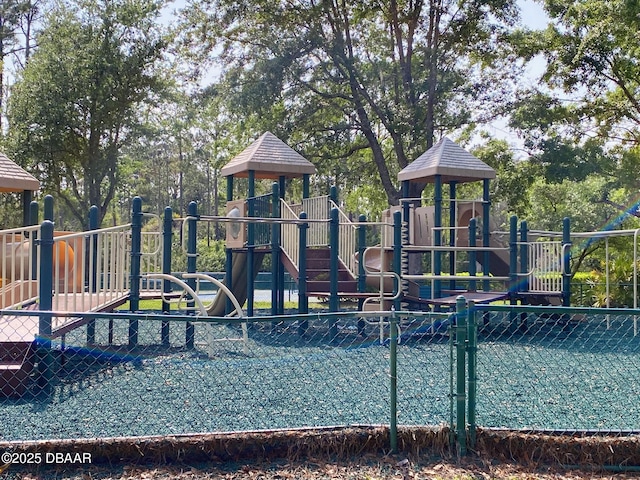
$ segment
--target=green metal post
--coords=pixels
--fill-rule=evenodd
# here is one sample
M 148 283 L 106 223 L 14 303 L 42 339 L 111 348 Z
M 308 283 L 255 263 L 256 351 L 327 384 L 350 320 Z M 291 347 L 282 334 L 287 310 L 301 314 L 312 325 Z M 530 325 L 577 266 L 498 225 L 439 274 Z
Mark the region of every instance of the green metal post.
M 517 217 L 514 215 L 510 217 L 510 236 L 509 245 L 510 259 L 509 263 L 510 267 L 510 282 L 509 291 L 511 303 L 514 304 L 516 295 L 518 290 L 518 266 L 517 261 L 518 257 L 517 240 L 518 242 L 517 229 Z
M 37 343 L 38 373 L 38 386 L 41 391 L 48 395 L 51 390 L 53 374 L 53 359 L 51 349 L 52 321 L 53 291 L 53 256 L 54 234 L 54 226 L 53 222 L 49 220 L 45 220 L 41 225 L 41 236 L 40 244 L 41 252 L 39 294 L 39 307 L 40 311 Z
M 471 218 L 469 222 L 468 231 L 469 229 L 469 264 L 468 268 L 470 277 L 472 278 L 476 276 L 477 270 L 476 264 L 477 258 L 477 252 L 474 250 L 476 246 L 477 221 L 475 218 Z M 476 291 L 477 286 L 477 282 L 474 280 L 470 280 L 469 285 L 469 291 Z
M 299 313 L 304 314 L 308 313 L 307 280 L 307 233 L 309 226 L 307 222 L 298 224 L 299 234 L 299 257 L 298 261 L 299 265 L 298 288 L 298 309 Z M 303 321 L 300 325 L 299 331 L 300 335 L 305 335 L 307 327 L 307 322 Z M 306 220 L 307 216 L 306 212 L 301 212 L 299 218 L 302 220 Z
M 528 244 L 528 226 L 526 220 L 521 222 L 520 235 L 520 272 L 529 272 Z M 525 292 L 529 291 L 529 282 L 527 277 L 523 277 L 522 281 L 519 282 L 520 287 L 519 290 Z
M 197 269 L 197 235 L 198 207 L 196 201 L 191 201 L 188 206 L 187 241 L 187 273 L 196 273 Z M 186 322 L 185 335 L 185 345 L 187 349 L 195 349 L 195 325 L 191 322 Z M 194 291 L 196 287 L 196 279 L 190 278 L 186 282 Z M 195 307 L 195 300 L 191 300 L 187 302 L 188 307 L 192 309 Z
M 563 263 L 564 266 L 563 271 L 562 296 L 563 306 L 568 307 L 570 306 L 571 292 L 571 267 L 570 263 L 571 257 L 571 244 L 572 246 L 570 231 L 570 218 L 567 217 L 563 219 Z
M 141 243 L 142 221 L 143 214 L 142 211 L 142 199 L 136 196 L 133 200 L 132 205 L 131 240 L 132 244 L 131 259 L 130 307 L 130 311 L 135 312 L 139 311 L 141 271 Z M 138 340 L 138 332 L 139 328 L 137 319 L 130 319 L 128 336 L 129 346 L 132 347 L 137 346 Z
M 46 195 L 44 199 L 44 220 L 48 220 L 54 222 L 54 199 L 52 195 Z
M 255 244 L 255 223 L 251 222 L 247 224 L 247 260 L 246 264 L 247 268 L 246 282 L 247 298 L 247 316 L 253 316 L 254 304 L 254 292 Z M 248 202 L 247 217 L 255 217 L 255 170 L 248 170 Z
M 285 270 L 281 260 L 281 224 L 274 224 L 276 228 L 274 229 L 273 233 L 275 236 L 275 243 L 277 246 L 278 261 L 277 262 L 277 274 L 278 310 L 277 309 L 278 314 L 284 314 L 285 290 Z M 280 199 L 284 199 L 284 195 L 286 186 L 286 180 L 284 176 L 280 176 L 279 193 L 279 198 L 277 202 L 273 205 L 273 218 L 281 218 L 280 203 Z
M 398 275 L 402 275 L 402 215 L 400 211 L 396 211 L 393 215 L 394 225 L 393 261 L 393 270 Z M 394 293 L 399 292 L 402 288 L 402 286 L 396 277 L 394 277 Z M 394 309 L 397 311 L 401 309 L 401 298 L 394 300 Z
M 334 185 L 333 184 L 330 188 L 329 196 L 332 201 L 337 204 L 338 202 L 338 191 L 336 186 Z
M 232 274 L 233 264 L 233 250 L 230 248 L 225 248 L 225 285 L 231 289 L 233 288 L 233 278 Z M 227 185 L 226 200 L 228 202 L 233 200 L 234 180 L 233 174 L 232 175 L 227 176 Z M 234 309 L 230 298 L 227 297 L 225 304 L 225 314 L 229 314 Z
M 98 252 L 97 253 L 98 239 L 96 234 L 91 234 L 86 240 L 87 251 L 90 255 L 87 260 L 91 262 L 88 271 L 91 275 L 88 279 L 88 291 L 94 293 L 98 291 L 97 286 L 98 279 L 97 274 Z M 89 214 L 89 230 L 92 231 L 99 229 L 99 211 L 97 206 L 94 205 L 90 207 Z M 95 338 L 96 324 L 95 320 L 91 320 L 87 325 L 87 330 L 86 337 L 88 345 L 95 344 Z
M 162 274 L 171 274 L 171 255 L 173 235 L 173 217 L 172 208 L 168 206 L 164 209 L 163 228 L 162 234 L 163 236 L 163 247 L 162 270 Z M 161 325 L 161 344 L 165 346 L 170 346 L 170 322 L 163 321 Z M 163 291 L 166 295 L 172 291 L 172 283 L 168 280 L 163 280 Z M 168 301 L 163 300 L 162 305 L 162 312 L 169 314 L 170 312 L 170 305 Z
M 339 309 L 338 282 L 338 274 L 339 258 L 338 254 L 339 248 L 339 213 L 337 208 L 332 208 L 330 214 L 330 286 L 329 309 L 330 312 L 337 312 Z M 333 321 L 330 331 L 330 336 L 333 340 L 337 335 L 337 325 L 336 321 Z
M 398 431 L 397 427 L 398 423 L 397 404 L 397 356 L 398 334 L 398 320 L 394 312 L 390 319 L 390 405 L 390 449 L 392 453 L 397 453 L 397 447 Z
M 30 206 L 32 202 L 33 194 L 32 190 L 26 190 L 22 192 L 23 222 L 23 226 L 28 226 L 35 225 L 31 221 L 31 215 Z
M 482 227 L 483 247 L 487 248 L 490 247 L 490 208 L 491 204 L 490 195 L 490 179 L 483 179 L 483 202 Z M 490 262 L 490 252 L 486 249 L 483 253 L 483 274 L 485 277 L 489 276 L 491 271 Z M 490 281 L 486 278 L 483 282 L 483 291 L 490 291 Z
M 304 199 L 309 198 L 310 194 L 310 187 L 309 189 L 310 183 L 310 174 L 303 174 L 303 178 L 302 197 Z
M 475 448 L 476 440 L 476 416 L 477 394 L 477 327 L 475 305 L 473 301 L 469 301 L 467 306 L 468 318 L 467 326 L 468 326 L 468 382 L 468 413 L 470 448 Z
M 442 227 L 442 180 L 441 175 L 435 175 L 434 182 L 434 246 L 439 247 L 442 243 L 442 233 L 440 227 Z M 441 275 L 442 265 L 440 250 L 433 253 L 434 258 L 433 267 L 433 274 L 437 276 Z M 442 293 L 441 280 L 434 280 L 434 290 L 433 294 L 434 298 L 438 298 L 442 297 Z
M 277 315 L 279 311 L 279 296 L 278 292 L 279 286 L 278 278 L 279 266 L 281 262 L 280 254 L 281 256 L 279 241 L 279 225 L 273 222 L 272 227 L 271 238 L 272 255 L 271 260 L 271 315 Z M 273 182 L 272 187 L 272 209 L 275 213 L 276 208 L 279 207 L 280 197 L 279 191 L 280 187 L 277 182 Z
M 33 280 L 37 279 L 38 268 L 37 255 L 37 238 L 38 234 L 34 231 L 32 234 L 33 236 L 31 243 L 31 252 L 32 264 L 31 279 Z M 37 225 L 39 222 L 39 204 L 35 201 L 30 202 L 30 213 L 29 217 L 30 225 Z
M 450 191 L 449 206 L 449 247 L 455 247 L 457 234 L 455 229 L 457 222 L 456 195 L 456 190 L 457 182 L 452 180 L 449 184 Z M 449 275 L 454 276 L 456 272 L 456 266 L 457 254 L 453 249 L 449 251 Z M 449 283 L 450 290 L 455 291 L 456 289 L 456 282 L 453 278 Z
M 366 215 L 359 215 L 358 235 L 358 292 L 362 293 L 366 292 L 366 274 L 364 262 L 364 253 L 366 249 L 366 225 L 363 224 L 366 222 Z M 359 334 L 364 335 L 365 331 L 365 322 L 363 319 L 359 319 L 357 325 Z M 358 299 L 358 309 L 362 311 L 364 303 L 364 299 Z
M 458 296 L 456 300 L 456 424 L 458 451 L 461 456 L 466 455 L 466 422 L 465 418 L 466 402 L 466 359 L 465 352 L 467 347 L 466 340 L 467 330 L 466 319 L 467 315 L 466 308 L 466 299 L 462 296 Z

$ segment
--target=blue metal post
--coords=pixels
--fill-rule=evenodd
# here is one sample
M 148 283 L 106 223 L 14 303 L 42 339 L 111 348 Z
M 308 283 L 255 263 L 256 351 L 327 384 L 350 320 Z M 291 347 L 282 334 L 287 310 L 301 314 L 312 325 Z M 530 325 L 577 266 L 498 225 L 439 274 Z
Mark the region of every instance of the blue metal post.
M 173 236 L 173 215 L 172 208 L 168 206 L 164 209 L 163 228 L 163 247 L 162 270 L 162 274 L 171 274 L 171 256 Z M 161 344 L 165 346 L 170 346 L 170 323 L 164 320 L 161 325 Z M 172 283 L 168 280 L 163 280 L 163 291 L 166 295 L 172 291 Z M 167 314 L 170 313 L 170 305 L 168 301 L 163 300 L 162 305 L 162 311 Z
M 476 265 L 477 257 L 475 249 L 476 245 L 477 221 L 475 218 L 471 218 L 468 225 L 469 233 L 469 266 L 468 268 L 470 277 L 472 278 L 476 276 L 477 270 Z M 473 292 L 477 290 L 477 284 L 475 280 L 470 280 L 469 285 L 469 290 Z
M 278 314 L 284 314 L 285 290 L 285 270 L 283 267 L 280 256 L 278 253 L 277 272 L 277 287 L 278 299 Z M 284 199 L 286 190 L 286 176 L 279 176 L 279 199 Z M 280 218 L 280 202 L 278 201 L 273 207 L 273 218 Z M 274 232 L 277 238 L 278 252 L 280 252 L 280 226 L 278 223 L 277 228 Z
M 309 188 L 310 184 L 310 174 L 303 174 L 302 199 L 303 198 L 304 199 L 309 198 L 310 194 Z
M 230 248 L 226 248 L 225 252 L 226 256 L 225 261 L 225 283 L 228 288 L 233 289 L 233 278 L 232 274 L 233 266 L 233 250 Z M 232 201 L 233 199 L 233 194 L 234 186 L 233 175 L 229 175 L 231 176 L 227 176 L 227 187 L 226 198 L 227 202 Z M 233 310 L 233 306 L 230 298 L 227 297 L 225 304 L 225 314 L 229 314 Z M 226 228 L 229 228 L 228 224 Z
M 393 213 L 394 229 L 393 256 L 393 270 L 398 275 L 402 275 L 402 216 L 401 212 L 397 211 Z M 400 291 L 402 287 L 398 279 L 394 277 L 394 294 Z M 394 301 L 394 309 L 397 311 L 401 309 L 401 299 L 399 298 Z M 381 304 L 380 309 L 384 308 Z
M 247 224 L 247 246 L 246 279 L 247 285 L 246 289 L 247 293 L 247 316 L 253 316 L 254 300 L 254 270 L 255 228 L 255 224 L 252 222 Z M 251 217 L 255 216 L 255 170 L 248 170 L 248 206 L 247 216 Z
M 31 254 L 32 264 L 31 279 L 37 279 L 38 268 L 37 255 L 37 239 L 38 235 L 36 231 L 32 232 L 31 245 Z M 39 222 L 39 204 L 35 201 L 30 202 L 30 212 L 29 219 L 30 225 L 37 225 Z
M 197 255 L 197 232 L 198 210 L 197 203 L 193 201 L 188 204 L 188 215 L 189 217 L 187 227 L 187 273 L 196 273 Z M 185 345 L 187 349 L 193 349 L 195 345 L 195 325 L 191 322 L 187 322 L 185 332 Z M 195 291 L 196 285 L 196 279 L 188 279 L 186 283 Z M 192 310 L 195 306 L 195 299 L 188 302 L 187 304 Z
M 457 225 L 456 192 L 457 182 L 451 181 L 449 184 L 450 191 L 449 206 L 449 247 L 456 247 L 456 240 L 457 232 L 455 228 Z M 454 276 L 456 272 L 456 267 L 457 253 L 453 249 L 449 251 L 449 275 Z M 456 281 L 452 279 L 449 283 L 449 290 L 456 291 Z
M 279 245 L 276 245 L 278 229 L 278 224 L 272 224 L 271 241 L 272 245 L 271 260 L 271 315 L 277 315 L 279 310 L 278 305 L 279 296 L 278 293 L 278 272 L 280 260 L 280 252 Z M 275 181 L 272 185 L 272 209 L 275 209 L 279 202 L 279 185 Z
M 39 291 L 39 306 L 40 312 L 37 345 L 38 371 L 38 387 L 44 392 L 48 394 L 51 389 L 51 384 L 53 376 L 53 359 L 51 349 L 52 321 L 53 291 L 53 264 L 54 226 L 53 222 L 49 220 L 45 220 L 41 226 L 41 238 L 40 242 L 41 248 L 40 276 Z
M 330 287 L 329 310 L 331 312 L 337 312 L 339 309 L 338 282 L 339 258 L 339 213 L 337 208 L 332 208 L 330 214 Z
M 299 257 L 298 298 L 298 307 L 299 313 L 305 314 L 308 313 L 307 280 L 307 234 L 309 226 L 310 225 L 306 222 L 298 224 L 299 232 Z M 302 220 L 306 220 L 307 216 L 306 212 L 301 212 L 299 218 Z M 306 332 L 306 323 L 304 329 Z
M 483 206 L 482 225 L 483 247 L 487 248 L 490 247 L 490 208 L 491 204 L 490 197 L 490 183 L 489 179 L 483 179 Z M 491 271 L 490 264 L 490 253 L 488 249 L 483 252 L 483 276 L 488 277 Z M 483 282 L 483 291 L 490 291 L 490 281 L 486 278 Z
M 442 234 L 441 230 L 442 224 L 442 182 L 441 175 L 435 175 L 434 182 L 434 246 L 439 248 L 442 244 Z M 441 275 L 442 266 L 441 261 L 441 251 L 437 250 L 434 252 L 433 273 L 437 276 Z M 434 280 L 434 298 L 440 298 L 442 294 L 441 280 Z
M 90 255 L 87 258 L 90 263 L 87 273 L 91 277 L 86 279 L 88 283 L 88 291 L 94 293 L 98 291 L 97 286 L 97 270 L 98 254 L 97 250 L 98 240 L 97 235 L 92 233 L 88 236 L 86 244 L 87 252 Z M 93 231 L 99 229 L 99 214 L 98 207 L 94 205 L 90 207 L 89 214 L 89 231 Z M 95 344 L 95 338 L 96 324 L 95 320 L 91 320 L 87 325 L 87 331 L 86 335 L 88 345 Z
M 141 272 L 141 245 L 142 219 L 143 215 L 142 210 L 142 199 L 137 196 L 133 199 L 132 206 L 131 239 L 132 244 L 131 259 L 130 307 L 131 312 L 139 311 Z M 138 340 L 138 319 L 130 319 L 129 324 L 128 341 L 130 347 L 137 346 Z
M 520 271 L 524 273 L 529 271 L 528 244 L 528 226 L 526 221 L 521 221 L 520 236 Z M 523 277 L 519 284 L 520 285 L 519 290 L 525 292 L 529 291 L 529 282 L 527 277 Z
M 517 243 L 518 239 L 517 232 L 517 218 L 515 215 L 510 217 L 510 236 L 509 245 L 510 259 L 509 263 L 510 267 L 510 282 L 509 291 L 511 303 L 515 303 L 515 297 L 518 290 L 518 254 Z
M 563 251 L 562 253 L 564 261 L 562 289 L 562 296 L 563 306 L 567 307 L 570 306 L 571 294 L 571 267 L 570 263 L 571 259 L 571 247 L 572 245 L 570 231 L 570 218 L 566 217 L 563 220 Z
M 54 222 L 54 199 L 52 195 L 46 195 L 44 199 L 44 219 L 47 220 Z
M 458 451 L 461 456 L 466 455 L 466 363 L 467 333 L 467 320 L 466 301 L 464 297 L 460 295 L 456 300 L 456 385 L 456 424 Z
M 366 222 L 366 215 L 359 215 L 359 224 L 357 228 L 358 234 L 358 292 L 362 293 L 366 292 L 366 274 L 364 260 L 364 253 L 366 249 L 366 225 L 363 224 Z M 359 299 L 359 310 L 363 309 L 364 299 Z M 360 320 L 358 326 L 364 328 L 364 320 Z

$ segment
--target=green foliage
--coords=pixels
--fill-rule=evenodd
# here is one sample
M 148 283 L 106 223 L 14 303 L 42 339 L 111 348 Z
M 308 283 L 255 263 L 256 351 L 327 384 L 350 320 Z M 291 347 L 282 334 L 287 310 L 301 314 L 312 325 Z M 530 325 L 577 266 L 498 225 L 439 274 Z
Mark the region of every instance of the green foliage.
M 38 40 L 38 46 L 22 76 L 12 90 L 8 114 L 10 123 L 8 147 L 10 155 L 22 165 L 26 165 L 41 181 L 43 190 L 61 200 L 80 225 L 86 226 L 87 211 L 91 205 L 98 205 L 102 219 L 114 197 L 119 177 L 119 161 L 122 147 L 131 140 L 136 122 L 137 109 L 161 85 L 153 66 L 162 56 L 166 44 L 155 24 L 161 5 L 157 0 L 88 0 L 59 5 L 48 17 Z

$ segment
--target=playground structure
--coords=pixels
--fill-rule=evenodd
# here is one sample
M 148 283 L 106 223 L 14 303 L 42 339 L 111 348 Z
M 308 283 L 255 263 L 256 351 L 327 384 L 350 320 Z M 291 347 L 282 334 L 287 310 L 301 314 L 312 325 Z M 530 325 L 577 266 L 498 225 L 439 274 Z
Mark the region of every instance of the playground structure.
M 308 315 L 310 297 L 326 297 L 329 312 L 340 312 L 342 299 L 357 299 L 362 322 L 375 323 L 382 331 L 390 311 L 430 311 L 453 310 L 459 295 L 481 304 L 496 301 L 569 305 L 569 256 L 572 239 L 568 221 L 562 233 L 529 231 L 525 223 L 512 218 L 508 232 L 497 232 L 490 217 L 489 181 L 496 176 L 492 169 L 446 138 L 397 175 L 405 193 L 411 181 L 433 183 L 434 201 L 406 198 L 386 212 L 382 222 L 369 222 L 361 217 L 355 222 L 341 209 L 335 187 L 325 196 L 310 198 L 310 178 L 315 172 L 314 166 L 268 131 L 221 170 L 227 181 L 227 213 L 223 217 L 200 214 L 195 203 L 189 205 L 188 217 L 176 220 L 168 207 L 162 219 L 143 212 L 141 199 L 134 199 L 131 224 L 98 229 L 96 208 L 90 210 L 88 232 L 53 232 L 53 198 L 44 199 L 44 223 L 38 224 L 38 204 L 29 202 L 29 226 L 0 232 L 0 246 L 5 253 L 0 268 L 2 274 L 0 332 L 0 370 L 3 396 L 22 395 L 44 350 L 73 330 L 86 326 L 86 345 L 95 344 L 95 318 L 87 313 L 110 311 L 128 301 L 130 312 L 139 312 L 141 298 L 161 298 L 165 314 L 170 312 L 170 302 L 177 296 L 191 315 L 217 317 L 234 315 L 241 319 L 255 316 L 255 277 L 264 258 L 271 256 L 271 316 L 284 315 L 284 271 L 288 271 L 298 284 L 298 315 Z M 226 222 L 226 267 L 224 283 L 196 271 L 198 225 L 206 222 Z M 175 223 L 181 230 L 187 257 L 185 272 L 171 272 L 171 257 Z M 483 199 L 466 200 L 455 198 L 458 183 L 482 181 Z M 287 182 L 297 177 L 302 179 L 302 201 L 297 205 L 286 201 Z M 219 291 L 211 305 L 205 305 L 199 295 L 202 283 L 215 284 Z M 135 348 L 138 340 L 138 319 L 129 322 L 128 348 Z M 234 178 L 247 178 L 247 196 L 236 199 Z M 256 180 L 273 180 L 270 194 L 256 196 Z M 194 325 L 187 321 L 184 345 L 195 349 Z M 212 332 L 207 341 L 247 340 L 249 333 L 244 323 L 241 337 L 216 339 Z M 367 229 L 377 229 L 380 241 L 376 245 L 366 244 Z M 163 322 L 160 343 L 169 346 L 169 321 Z M 152 218 L 163 231 L 143 231 L 142 224 Z M 303 335 L 314 317 L 308 316 L 297 331 Z M 448 199 L 443 199 L 443 184 L 449 184 Z M 41 312 L 37 315 L 19 315 L 30 310 Z M 427 272 L 408 270 L 416 264 Z

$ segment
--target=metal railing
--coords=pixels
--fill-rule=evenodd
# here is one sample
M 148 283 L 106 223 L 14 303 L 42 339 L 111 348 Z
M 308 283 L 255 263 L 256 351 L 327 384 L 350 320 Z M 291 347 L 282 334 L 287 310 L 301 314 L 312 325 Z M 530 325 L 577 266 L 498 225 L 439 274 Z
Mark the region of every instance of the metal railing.
M 39 231 L 39 226 L 27 227 L 0 231 L 0 251 L 2 255 L 0 259 L 0 308 L 18 307 L 33 301 L 38 296 L 37 285 L 39 270 L 36 241 Z
M 357 237 L 357 224 L 353 223 L 347 215 L 331 200 L 330 207 L 338 209 L 339 233 L 339 239 L 338 256 L 343 263 L 354 277 L 357 277 L 358 273 L 357 260 L 355 254 L 358 250 Z
M 329 196 L 318 197 L 303 199 L 302 206 L 302 210 L 307 214 L 307 218 L 311 220 L 328 220 L 330 217 Z M 327 246 L 329 238 L 329 227 L 327 223 L 314 223 L 310 225 L 307 235 L 307 245 L 311 247 L 316 246 Z
M 281 247 L 297 270 L 299 270 L 300 242 L 298 227 L 295 223 L 284 223 L 280 226 L 281 230 Z M 299 211 L 297 214 L 283 199 L 281 199 L 280 211 L 282 220 L 298 220 Z

